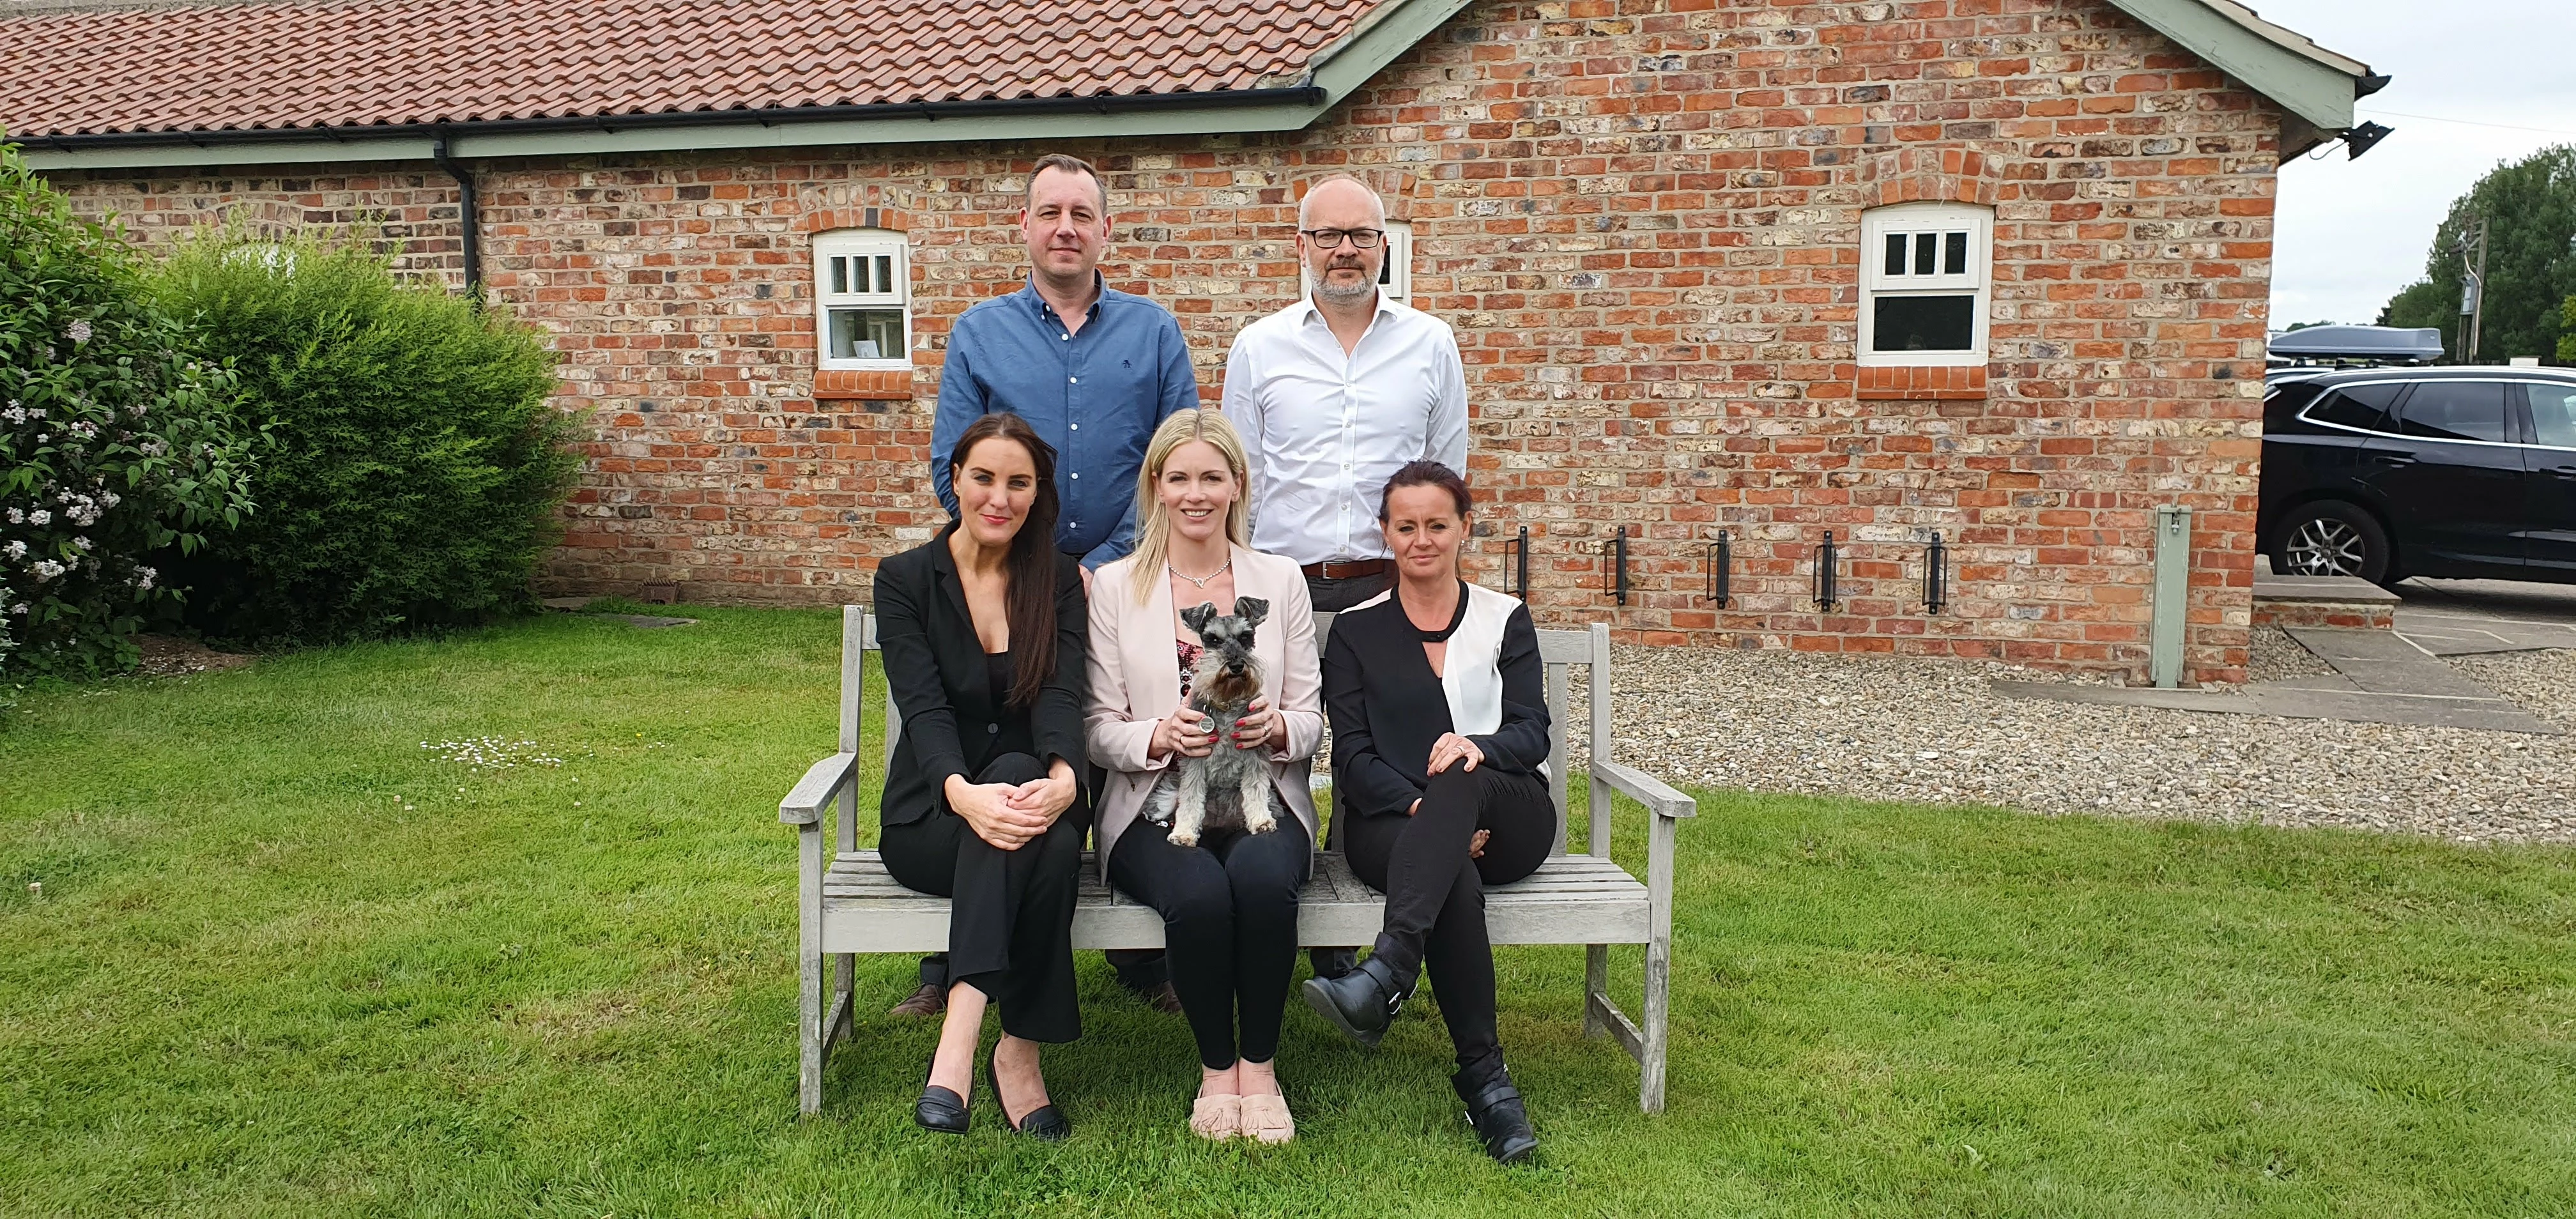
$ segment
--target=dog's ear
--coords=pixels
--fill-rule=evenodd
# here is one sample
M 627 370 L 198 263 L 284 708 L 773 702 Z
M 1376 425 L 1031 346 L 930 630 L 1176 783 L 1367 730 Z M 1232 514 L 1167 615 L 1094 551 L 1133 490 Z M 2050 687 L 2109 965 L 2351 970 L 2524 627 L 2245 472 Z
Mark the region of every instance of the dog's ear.
M 1212 602 L 1206 602 L 1180 611 L 1180 617 L 1184 624 L 1194 632 L 1203 633 L 1207 626 L 1217 615 L 1216 608 Z
M 1235 602 L 1235 615 L 1243 621 L 1247 629 L 1257 628 L 1266 618 L 1270 606 L 1265 599 L 1238 596 Z

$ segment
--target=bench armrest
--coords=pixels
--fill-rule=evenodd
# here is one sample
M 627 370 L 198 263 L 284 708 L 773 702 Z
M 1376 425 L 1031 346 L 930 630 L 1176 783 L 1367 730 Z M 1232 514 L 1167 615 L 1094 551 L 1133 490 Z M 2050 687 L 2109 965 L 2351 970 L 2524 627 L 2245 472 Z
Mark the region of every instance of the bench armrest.
M 832 805 L 842 790 L 856 781 L 858 754 L 843 752 L 814 763 L 779 806 L 779 819 L 782 824 L 813 825 L 819 822 L 822 811 Z
M 1643 804 L 1659 816 L 1669 818 L 1688 818 L 1697 816 L 1696 801 L 1651 775 L 1617 763 L 1596 759 L 1592 763 L 1592 773 L 1616 790 Z

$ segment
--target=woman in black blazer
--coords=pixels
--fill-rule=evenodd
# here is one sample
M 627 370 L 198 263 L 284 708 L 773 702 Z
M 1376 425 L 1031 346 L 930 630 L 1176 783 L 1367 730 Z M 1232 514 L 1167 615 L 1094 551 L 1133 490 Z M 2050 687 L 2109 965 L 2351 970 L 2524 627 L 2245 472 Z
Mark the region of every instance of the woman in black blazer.
M 927 1129 L 955 1134 L 967 1130 L 976 1045 L 988 999 L 999 1004 L 1004 1033 L 986 1070 L 1009 1127 L 1041 1138 L 1062 1139 L 1070 1129 L 1047 1097 L 1037 1043 L 1072 1041 L 1080 1030 L 1070 938 L 1081 846 L 1087 823 L 1075 767 L 1085 755 L 1082 700 L 1087 681 L 1087 607 L 1077 562 L 1052 545 L 1058 505 L 1052 451 L 1018 415 L 995 412 L 972 424 L 956 446 L 952 472 L 961 513 L 933 542 L 884 560 L 874 581 L 879 638 L 890 689 L 904 720 L 881 800 L 880 853 L 891 876 L 906 887 L 952 899 L 946 1021 L 915 1120 Z
M 1507 1164 L 1525 1159 L 1537 1146 L 1520 1096 L 1505 1070 L 1497 1038 L 1496 987 L 1482 887 L 1516 882 L 1537 870 L 1553 847 L 1557 826 L 1545 773 L 1550 725 L 1537 640 L 1528 609 L 1516 599 L 1465 583 L 1456 563 L 1472 510 L 1468 487 L 1456 472 L 1427 459 L 1406 465 L 1389 478 L 1379 520 L 1398 572 L 1392 590 L 1336 616 L 1322 659 L 1322 687 L 1334 737 L 1331 754 L 1342 844 L 1355 875 L 1387 897 L 1381 931 L 1369 960 L 1337 979 L 1311 978 L 1305 985 L 1310 1007 L 1363 1044 L 1375 1045 L 1428 964 L 1459 1064 L 1452 1082 L 1489 1154 Z

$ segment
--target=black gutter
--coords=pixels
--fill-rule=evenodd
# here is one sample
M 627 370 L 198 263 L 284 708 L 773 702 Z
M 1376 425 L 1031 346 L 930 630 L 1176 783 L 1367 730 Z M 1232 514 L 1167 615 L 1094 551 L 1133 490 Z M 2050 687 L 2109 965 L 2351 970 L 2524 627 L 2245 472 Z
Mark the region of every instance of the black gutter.
M 372 139 L 431 137 L 437 139 L 537 132 L 597 130 L 605 132 L 691 126 L 751 124 L 772 127 L 831 121 L 1033 116 L 1080 113 L 1101 115 L 1276 105 L 1321 106 L 1327 95 L 1319 85 L 1200 92 L 824 106 L 748 110 L 742 109 L 403 124 L 106 133 L 51 136 L 10 136 L 23 148 L 56 151 L 181 144 L 206 148 L 228 144 L 318 140 L 362 144 Z
M 468 297 L 479 305 L 482 298 L 482 278 L 479 254 L 479 206 L 473 170 L 449 156 L 448 137 L 443 133 L 434 139 L 432 160 L 457 181 L 462 260 L 464 265 Z

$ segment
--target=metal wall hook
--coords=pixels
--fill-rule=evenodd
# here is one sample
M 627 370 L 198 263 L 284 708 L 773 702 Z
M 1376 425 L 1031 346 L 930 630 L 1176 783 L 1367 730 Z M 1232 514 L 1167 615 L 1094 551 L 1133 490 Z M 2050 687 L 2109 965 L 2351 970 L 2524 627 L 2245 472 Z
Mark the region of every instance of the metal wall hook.
M 1704 563 L 1708 584 L 1704 600 L 1714 602 L 1722 609 L 1727 607 L 1731 596 L 1731 540 L 1727 531 L 1721 530 L 1716 541 L 1707 544 L 1704 550 Z
M 1814 583 L 1815 602 L 1819 608 L 1831 612 L 1838 602 L 1836 575 L 1837 551 L 1832 532 L 1828 530 L 1824 533 L 1822 542 L 1815 552 Z
M 1941 612 L 1947 600 L 1946 575 L 1947 550 L 1940 532 L 1935 530 L 1926 549 L 1923 600 L 1928 613 L 1936 615 Z
M 1618 527 L 1614 538 L 1604 543 L 1603 559 L 1612 566 L 1605 574 L 1605 585 L 1614 590 L 1617 604 L 1624 606 L 1628 600 L 1628 528 L 1623 525 Z
M 1519 528 L 1517 540 L 1505 542 L 1505 546 L 1512 556 L 1512 566 L 1505 571 L 1506 593 L 1526 600 L 1529 594 L 1529 550 L 1530 528 L 1525 525 Z

